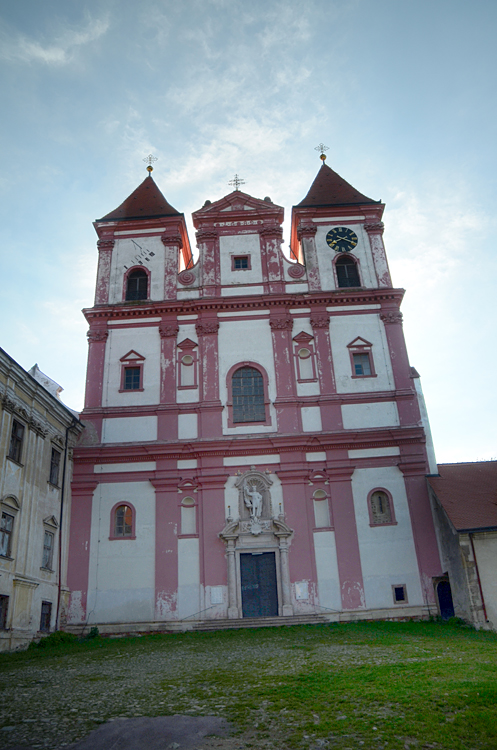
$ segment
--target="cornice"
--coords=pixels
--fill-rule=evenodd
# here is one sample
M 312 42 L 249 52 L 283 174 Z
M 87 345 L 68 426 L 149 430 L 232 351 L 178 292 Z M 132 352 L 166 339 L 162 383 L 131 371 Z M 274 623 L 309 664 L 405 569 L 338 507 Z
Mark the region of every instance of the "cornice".
M 113 318 L 145 319 L 150 316 L 160 316 L 170 314 L 197 314 L 204 311 L 227 311 L 267 309 L 274 307 L 282 308 L 286 306 L 294 308 L 303 307 L 324 306 L 365 305 L 393 303 L 399 308 L 406 290 L 396 288 L 368 289 L 353 291 L 344 290 L 280 295 L 249 295 L 237 297 L 224 297 L 148 302 L 143 305 L 121 303 L 114 305 L 103 305 L 91 308 L 86 308 L 82 311 L 88 321 Z

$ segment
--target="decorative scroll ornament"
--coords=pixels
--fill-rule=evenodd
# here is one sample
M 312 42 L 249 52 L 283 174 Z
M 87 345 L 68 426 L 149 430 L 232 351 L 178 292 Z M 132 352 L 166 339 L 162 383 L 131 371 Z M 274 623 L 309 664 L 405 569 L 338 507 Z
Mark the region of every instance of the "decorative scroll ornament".
M 183 243 L 181 236 L 176 234 L 167 235 L 165 234 L 161 236 L 162 243 L 166 246 L 176 246 L 182 249 Z
M 392 312 L 380 313 L 380 319 L 386 324 L 402 324 L 403 316 L 400 311 L 393 311 Z
M 298 227 L 297 234 L 299 240 L 306 237 L 313 237 L 317 231 L 317 227 L 314 225 L 302 225 L 302 224 Z
M 87 338 L 90 343 L 97 342 L 105 342 L 107 339 L 109 334 L 107 330 L 95 330 L 90 328 L 87 333 Z
M 297 279 L 302 278 L 305 274 L 305 268 L 302 264 L 298 263 L 294 263 L 290 268 L 288 272 L 289 276 L 293 277 L 291 278 Z
M 311 317 L 310 321 L 312 328 L 328 328 L 329 324 L 329 316 L 322 315 L 320 316 Z
M 293 326 L 293 320 L 290 318 L 278 318 L 276 319 L 270 319 L 270 325 L 271 329 L 276 330 L 291 330 Z
M 161 338 L 176 337 L 178 333 L 179 329 L 178 325 L 174 324 L 160 323 L 159 326 L 159 333 Z
M 44 438 L 48 435 L 49 429 L 49 424 L 39 419 L 34 418 L 24 404 L 24 403 L 17 399 L 17 397 L 10 393 L 5 393 L 2 400 L 2 406 L 5 411 L 12 413 L 20 417 L 27 424 L 28 428 L 32 430 L 39 435 Z
M 376 233 L 383 234 L 384 228 L 384 223 L 380 221 L 381 222 L 368 223 L 364 224 L 364 229 L 369 233 Z
M 196 324 L 196 331 L 198 335 L 213 334 L 217 334 L 219 327 L 219 323 L 216 321 L 209 321 L 205 322 L 200 322 Z
M 196 235 L 197 242 L 204 242 L 212 240 L 217 240 L 219 234 L 215 231 L 203 230 L 199 230 Z
M 185 286 L 188 286 L 194 283 L 195 279 L 195 274 L 188 270 L 183 270 L 178 276 L 179 283 Z
M 102 239 L 97 241 L 97 246 L 99 250 L 99 251 L 106 250 L 110 250 L 114 247 L 115 241 L 114 239 Z

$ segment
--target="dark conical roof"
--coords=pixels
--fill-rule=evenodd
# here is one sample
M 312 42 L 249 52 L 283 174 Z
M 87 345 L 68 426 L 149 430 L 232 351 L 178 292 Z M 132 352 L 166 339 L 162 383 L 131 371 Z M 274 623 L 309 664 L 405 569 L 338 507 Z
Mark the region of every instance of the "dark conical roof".
M 375 203 L 379 202 L 371 199 L 362 194 L 347 182 L 329 167 L 323 163 L 317 175 L 306 196 L 297 206 L 300 207 L 310 207 L 340 205 L 354 204 Z
M 181 215 L 177 210 L 170 205 L 161 192 L 150 174 L 145 179 L 125 201 L 117 208 L 97 221 L 117 221 L 129 219 L 134 219 L 155 218 L 164 216 Z

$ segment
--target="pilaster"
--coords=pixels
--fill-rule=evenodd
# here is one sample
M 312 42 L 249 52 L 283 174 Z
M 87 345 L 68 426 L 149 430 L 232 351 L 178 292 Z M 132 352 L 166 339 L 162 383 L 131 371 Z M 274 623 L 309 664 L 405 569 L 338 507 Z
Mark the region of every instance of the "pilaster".
M 99 253 L 97 277 L 95 293 L 95 305 L 103 305 L 108 304 L 109 300 L 110 276 L 111 269 L 112 253 L 115 242 L 114 238 L 108 238 L 104 237 L 98 241 L 97 245 Z
M 92 322 L 87 335 L 89 346 L 85 398 L 85 408 L 100 408 L 102 404 L 105 352 L 108 335 L 107 322 L 105 319 L 104 321 Z
M 176 380 L 177 376 L 176 353 L 177 336 L 179 329 L 176 317 L 164 317 L 159 325 L 159 330 L 161 345 L 161 351 L 160 364 L 161 372 L 160 403 L 171 407 L 176 406 Z M 158 440 L 176 440 L 178 436 L 178 422 L 177 409 L 170 408 L 159 413 L 158 420 Z
M 309 287 L 309 292 L 321 290 L 321 283 L 319 269 L 317 250 L 315 240 L 317 229 L 316 224 L 310 223 L 301 223 L 297 231 L 297 236 L 301 243 L 303 257 L 307 272 L 307 276 Z
M 274 354 L 276 397 L 274 404 L 277 415 L 277 431 L 284 434 L 297 432 L 301 426 L 299 410 L 296 401 L 296 391 L 295 376 L 292 352 L 293 348 L 292 339 L 293 322 L 291 316 L 284 309 L 276 310 L 270 312 L 270 324 Z
M 202 315 L 195 324 L 199 343 L 199 398 L 202 408 L 199 415 L 200 421 L 198 429 L 200 437 L 219 437 L 222 433 L 222 423 L 221 419 L 222 407 L 219 397 L 219 369 L 218 336 L 219 324 L 216 313 L 209 315 Z
M 387 342 L 394 379 L 396 389 L 411 391 L 412 395 L 409 399 L 397 399 L 399 418 L 401 426 L 421 424 L 421 418 L 417 396 L 410 373 L 410 367 L 403 332 L 402 323 L 403 315 L 397 308 L 389 309 L 383 308 L 380 314 L 380 319 L 384 323 Z
M 330 334 L 330 317 L 326 309 L 315 307 L 313 311 L 310 320 L 313 331 L 321 396 L 336 394 L 336 383 L 334 373 Z M 331 403 L 326 401 L 321 403 L 321 413 L 322 427 L 324 431 L 343 429 L 340 403 Z
M 384 223 L 378 220 L 373 219 L 364 223 L 364 228 L 368 234 L 372 252 L 374 267 L 378 282 L 378 287 L 393 287 L 382 237 L 384 229 Z

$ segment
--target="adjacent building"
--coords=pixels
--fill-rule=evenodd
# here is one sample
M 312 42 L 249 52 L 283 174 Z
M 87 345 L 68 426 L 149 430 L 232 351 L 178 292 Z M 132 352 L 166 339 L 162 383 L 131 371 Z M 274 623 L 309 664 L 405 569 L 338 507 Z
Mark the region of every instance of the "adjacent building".
M 435 585 L 442 572 L 425 475 L 437 472 L 419 380 L 408 359 L 402 328 L 402 289 L 393 287 L 383 243 L 383 204 L 360 193 L 324 163 L 305 197 L 291 209 L 291 259 L 281 252 L 284 209 L 268 197 L 259 199 L 237 189 L 216 201 L 207 200 L 193 215 L 199 258 L 194 262 L 184 216 L 164 198 L 151 175 L 117 208 L 96 221 L 99 258 L 94 306 L 84 311 L 90 329 L 83 441 L 75 449 L 68 584 L 72 594 L 67 623 L 77 628 L 97 624 L 102 630 L 142 630 L 266 617 L 285 618 L 324 616 L 335 619 L 423 617 L 437 612 Z
M 0 348 L 0 489 L 1 511 L 0 542 L 0 651 L 28 644 L 36 635 L 52 630 L 67 603 L 68 592 L 64 572 L 67 565 L 68 522 L 70 506 L 70 483 L 72 471 L 72 447 L 83 428 L 77 416 L 60 401 L 58 395 L 62 389 L 35 366 L 28 373 L 4 351 Z

